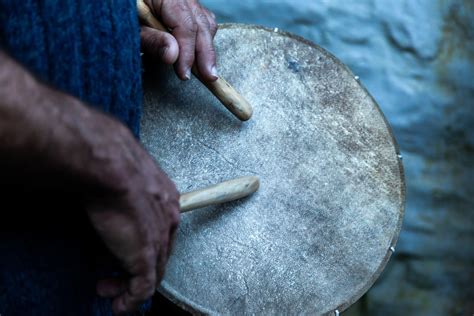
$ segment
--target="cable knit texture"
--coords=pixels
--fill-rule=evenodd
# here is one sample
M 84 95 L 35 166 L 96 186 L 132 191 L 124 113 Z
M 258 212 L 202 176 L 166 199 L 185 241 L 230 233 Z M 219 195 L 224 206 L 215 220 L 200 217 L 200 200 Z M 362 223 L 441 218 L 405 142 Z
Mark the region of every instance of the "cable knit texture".
M 138 138 L 142 94 L 141 89 L 140 39 L 135 0 L 21 0 L 0 0 L 0 46 L 39 78 L 50 85 L 78 97 L 93 107 L 111 114 L 130 127 Z M 105 254 L 105 248 L 90 226 L 87 218 L 74 199 L 43 195 L 22 200 L 1 192 L 3 202 L 0 214 L 0 315 L 111 315 L 110 300 L 98 298 L 95 293 L 95 283 L 99 277 L 116 275 L 118 264 Z M 9 198 L 15 202 L 13 209 L 4 200 Z M 48 210 L 38 210 L 38 205 L 48 205 Z

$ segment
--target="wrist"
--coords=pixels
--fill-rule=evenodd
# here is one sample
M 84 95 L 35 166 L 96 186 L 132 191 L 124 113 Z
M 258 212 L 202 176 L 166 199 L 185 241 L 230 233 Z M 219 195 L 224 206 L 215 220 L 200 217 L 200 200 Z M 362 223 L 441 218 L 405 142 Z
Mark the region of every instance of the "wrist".
M 132 174 L 130 166 L 134 164 L 134 156 L 129 150 L 138 144 L 134 137 L 128 128 L 118 121 L 107 115 L 92 109 L 75 99 L 66 105 L 60 120 L 59 134 L 64 132 L 64 136 L 59 138 L 61 151 L 52 150 L 50 156 L 58 154 L 58 163 L 90 191 L 100 191 L 123 192 L 126 188 L 126 184 Z

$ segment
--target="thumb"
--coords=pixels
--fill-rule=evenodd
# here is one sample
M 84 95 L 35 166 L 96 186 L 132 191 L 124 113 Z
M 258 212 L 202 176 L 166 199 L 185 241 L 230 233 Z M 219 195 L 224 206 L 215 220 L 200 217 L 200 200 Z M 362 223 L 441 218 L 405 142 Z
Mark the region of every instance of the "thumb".
M 161 60 L 164 64 L 174 64 L 178 58 L 179 54 L 179 48 L 178 44 L 176 40 L 171 34 L 154 29 L 146 26 L 142 26 L 140 34 L 141 38 L 141 46 L 143 53 L 151 56 L 152 58 Z

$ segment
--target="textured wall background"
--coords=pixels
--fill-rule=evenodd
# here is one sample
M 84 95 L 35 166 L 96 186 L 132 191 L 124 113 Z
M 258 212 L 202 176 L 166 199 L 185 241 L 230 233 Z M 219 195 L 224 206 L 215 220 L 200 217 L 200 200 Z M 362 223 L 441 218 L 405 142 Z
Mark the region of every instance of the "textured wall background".
M 404 156 L 407 186 L 407 200 L 405 220 L 396 253 L 380 279 L 368 293 L 345 314 L 350 315 L 470 315 L 474 313 L 474 78 L 474 0 L 242 0 L 236 1 L 202 0 L 203 4 L 216 13 L 219 22 L 235 22 L 257 24 L 292 32 L 311 40 L 333 53 L 349 66 L 376 99 L 392 125 Z

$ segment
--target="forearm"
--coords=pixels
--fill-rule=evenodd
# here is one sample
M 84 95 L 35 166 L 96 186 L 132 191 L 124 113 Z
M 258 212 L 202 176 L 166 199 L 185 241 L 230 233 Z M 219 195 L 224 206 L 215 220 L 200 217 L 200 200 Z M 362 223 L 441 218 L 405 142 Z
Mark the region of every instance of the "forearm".
M 127 129 L 116 121 L 88 107 L 76 98 L 55 90 L 41 83 L 22 67 L 0 51 L 0 172 L 4 175 L 3 179 L 9 179 L 8 174 L 20 175 L 28 181 L 19 181 L 25 186 L 29 185 L 54 183 L 56 179 L 67 180 L 77 184 L 82 183 L 93 186 L 100 186 L 102 181 L 111 181 L 105 178 L 115 174 L 112 169 L 116 168 L 112 151 L 124 146 L 123 141 L 132 137 Z

